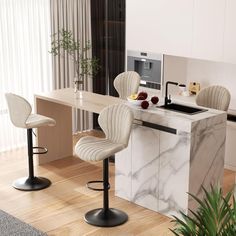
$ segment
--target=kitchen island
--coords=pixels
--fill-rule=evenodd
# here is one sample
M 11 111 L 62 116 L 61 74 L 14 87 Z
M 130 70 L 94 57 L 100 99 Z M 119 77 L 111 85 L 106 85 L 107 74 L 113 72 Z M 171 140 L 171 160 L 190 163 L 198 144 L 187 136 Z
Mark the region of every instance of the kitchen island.
M 173 214 L 177 216 L 179 209 L 186 213 L 188 208 L 195 209 L 196 206 L 186 192 L 189 192 L 201 197 L 202 194 L 201 185 L 204 185 L 209 190 L 210 184 L 221 183 L 223 174 L 225 145 L 226 125 L 226 113 L 220 111 L 209 109 L 205 112 L 193 115 L 188 115 L 176 112 L 166 110 L 152 106 L 145 110 L 135 106 L 130 106 L 134 113 L 135 119 L 128 147 L 116 155 L 115 195 L 152 210 L 169 216 Z M 81 98 L 77 99 L 71 87 L 67 89 L 55 90 L 51 92 L 35 95 L 35 105 L 37 113 L 54 118 L 57 123 L 55 127 L 42 127 L 38 129 L 37 142 L 38 146 L 46 146 L 49 151 L 46 155 L 41 155 L 38 159 L 38 164 L 42 164 L 73 155 L 72 132 L 72 109 L 75 108 L 95 113 L 100 113 L 103 108 L 109 105 L 126 102 L 118 98 L 82 91 Z
M 147 110 L 143 110 L 135 106 L 131 106 L 135 114 L 136 123 L 133 126 L 128 148 L 124 150 L 116 155 L 116 160 L 115 195 L 152 210 L 168 216 L 174 215 L 179 216 L 179 210 L 187 213 L 189 208 L 193 210 L 197 207 L 196 203 L 187 193 L 187 191 L 201 198 L 203 197 L 202 184 L 207 190 L 212 185 L 222 182 L 224 165 L 226 127 L 226 113 L 224 112 L 211 109 L 201 113 L 193 115 L 189 115 L 166 110 L 152 106 Z

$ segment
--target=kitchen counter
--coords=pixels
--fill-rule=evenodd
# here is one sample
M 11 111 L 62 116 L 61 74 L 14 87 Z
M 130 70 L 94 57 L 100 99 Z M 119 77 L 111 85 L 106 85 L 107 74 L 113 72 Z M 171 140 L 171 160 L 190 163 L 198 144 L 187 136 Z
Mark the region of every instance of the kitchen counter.
M 226 113 L 222 111 L 207 108 L 207 111 L 199 113 L 194 115 L 190 115 L 178 112 L 168 110 L 158 107 L 164 104 L 163 103 L 162 101 L 156 105 L 150 105 L 150 107 L 146 110 L 142 109 L 142 108 L 137 106 L 131 105 L 127 102 L 127 104 L 131 107 L 134 112 L 135 119 L 149 122 L 161 125 L 175 129 L 176 129 L 177 133 L 181 132 L 185 132 L 189 133 L 192 132 L 192 126 L 198 124 L 199 122 L 204 120 L 207 121 L 211 120 L 214 124 L 226 119 Z M 187 103 L 185 103 L 185 105 L 189 105 L 194 107 L 198 107 L 198 106 Z M 173 102 L 177 102 L 180 104 L 184 104 L 178 100 L 173 100 Z M 205 106 L 204 109 L 206 109 Z
M 150 106 L 147 111 L 135 106 L 129 105 L 134 112 L 135 118 L 128 147 L 116 155 L 115 195 L 160 213 L 170 216 L 173 214 L 178 215 L 179 210 L 187 212 L 188 208 L 195 209 L 196 206 L 192 200 L 186 193 L 190 192 L 201 198 L 202 194 L 201 185 L 203 185 L 208 189 L 210 185 L 222 181 L 224 162 L 225 136 L 226 128 L 226 113 L 210 109 L 206 112 L 201 113 L 194 115 L 187 115 Z M 54 118 L 58 124 L 54 127 L 41 127 L 37 133 L 37 142 L 38 146 L 46 146 L 50 151 L 38 160 L 40 165 L 41 164 L 73 155 L 72 134 L 72 109 L 75 108 L 91 112 L 99 113 L 105 107 L 109 105 L 126 102 L 118 98 L 82 91 L 81 98 L 77 98 L 72 89 L 62 89 L 47 93 L 35 95 L 35 105 L 37 113 Z
M 137 122 L 133 126 L 130 140 L 128 148 L 124 150 L 116 155 L 116 167 L 115 190 L 116 195 L 120 197 L 152 210 L 159 212 L 168 216 L 175 215 L 180 216 L 179 211 L 188 212 L 188 208 L 194 210 L 197 204 L 188 196 L 187 192 L 193 193 L 201 198 L 203 195 L 201 184 L 208 190 L 211 184 L 221 183 L 223 175 L 225 146 L 226 126 L 226 113 L 212 109 L 208 109 L 208 111 L 193 115 L 188 115 L 176 112 L 165 110 L 152 105 L 147 111 L 130 105 L 133 109 Z

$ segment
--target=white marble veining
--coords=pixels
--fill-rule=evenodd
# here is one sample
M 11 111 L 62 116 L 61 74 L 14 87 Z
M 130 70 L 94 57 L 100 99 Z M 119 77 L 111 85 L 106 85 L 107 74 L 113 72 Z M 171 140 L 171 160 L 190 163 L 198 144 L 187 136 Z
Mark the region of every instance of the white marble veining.
M 115 194 L 120 197 L 124 199 L 129 200 L 131 199 L 131 184 L 132 164 L 132 159 L 127 157 L 132 157 L 131 148 L 132 137 L 130 137 L 129 144 L 127 148 L 116 154 L 116 159 L 119 159 L 118 163 L 116 160 L 116 171 L 115 184 L 116 188 L 115 189 Z
M 159 155 L 160 159 L 159 184 L 158 196 L 159 202 L 159 207 L 158 211 L 166 215 L 170 216 L 174 214 L 180 210 L 186 212 L 188 205 L 188 200 L 187 191 L 188 193 L 189 180 L 188 180 L 190 164 L 189 160 L 190 150 L 190 134 L 183 132 L 178 135 L 171 134 L 164 132 L 160 132 L 160 151 Z
M 221 184 L 223 176 L 224 159 L 225 151 L 226 124 L 227 123 L 222 120 L 214 118 L 211 124 L 209 120 L 199 122 L 194 125 L 194 131 L 192 134 L 192 142 L 190 158 L 190 175 L 189 177 L 191 184 L 188 191 L 199 197 L 201 197 L 203 194 L 201 187 L 201 185 L 208 189 L 210 188 L 210 185 Z M 196 203 L 190 199 L 189 208 L 193 210 L 196 206 Z M 198 163 L 202 163 L 200 167 Z M 198 181 L 194 180 L 198 179 Z
M 158 209 L 158 203 L 156 193 L 158 186 L 158 177 L 159 159 L 157 154 L 159 153 L 159 131 L 152 129 L 147 129 L 144 127 L 138 125 L 134 125 L 132 132 L 132 149 L 134 152 L 132 156 L 132 183 L 131 190 L 132 188 L 131 197 L 132 201 L 147 208 L 152 209 Z
M 117 154 L 116 163 L 116 195 L 142 206 L 169 216 L 180 216 L 179 210 L 187 213 L 189 208 L 193 210 L 196 208 L 196 204 L 187 193 L 189 192 L 201 197 L 202 193 L 201 185 L 209 190 L 211 184 L 219 183 L 222 181 L 224 161 L 225 135 L 226 127 L 226 113 L 210 109 L 206 112 L 201 113 L 194 115 L 187 115 L 180 113 L 164 110 L 153 106 L 146 111 L 139 108 L 131 106 L 134 112 L 136 119 L 149 122 L 171 128 L 176 129 L 176 134 L 174 134 L 140 125 L 134 125 L 127 153 L 121 153 Z

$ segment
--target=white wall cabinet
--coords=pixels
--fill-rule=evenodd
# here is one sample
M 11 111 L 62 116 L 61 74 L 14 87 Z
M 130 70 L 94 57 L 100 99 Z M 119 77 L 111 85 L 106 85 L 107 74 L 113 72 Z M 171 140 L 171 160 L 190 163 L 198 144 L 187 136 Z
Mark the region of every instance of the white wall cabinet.
M 180 0 L 176 1 L 170 0 L 127 0 L 126 5 L 126 44 L 127 49 L 132 50 L 155 52 L 161 52 L 165 54 L 190 56 L 191 50 L 192 26 L 193 0 Z
M 219 61 L 223 59 L 223 50 L 224 28 L 225 6 L 225 0 L 194 0 L 193 26 L 193 30 L 192 53 L 192 57 L 195 58 L 214 60 Z
M 232 63 L 236 63 L 236 1 L 234 0 L 226 0 L 225 20 L 225 24 L 224 43 L 224 62 Z
M 236 63 L 236 1 L 234 0 L 180 0 L 176 1 L 170 0 L 127 0 L 126 7 L 126 47 L 130 50 L 144 51 L 157 53 L 161 53 L 169 55 L 187 57 L 231 63 Z

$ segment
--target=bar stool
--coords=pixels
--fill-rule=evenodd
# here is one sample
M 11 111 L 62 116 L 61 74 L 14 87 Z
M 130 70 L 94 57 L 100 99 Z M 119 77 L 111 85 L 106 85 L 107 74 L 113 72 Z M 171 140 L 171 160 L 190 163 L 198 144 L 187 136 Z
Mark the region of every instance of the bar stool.
M 225 111 L 227 111 L 230 103 L 231 96 L 229 91 L 225 87 L 217 85 L 213 85 L 203 89 L 199 92 L 196 98 L 196 103 L 197 105 L 206 107 L 220 110 Z
M 19 190 L 28 191 L 40 190 L 48 187 L 51 183 L 51 181 L 43 177 L 34 177 L 33 158 L 33 154 L 43 154 L 47 153 L 47 149 L 43 147 L 33 147 L 32 129 L 44 126 L 53 126 L 56 124 L 55 120 L 48 117 L 37 114 L 31 114 L 32 110 L 31 105 L 24 98 L 12 93 L 6 93 L 5 95 L 7 102 L 11 121 L 16 127 L 23 128 L 27 129 L 28 154 L 28 162 L 29 176 L 18 179 L 13 182 L 13 187 Z
M 138 92 L 138 90 L 140 82 L 140 76 L 137 72 L 133 71 L 129 71 L 121 73 L 115 78 L 113 83 L 115 88 L 118 93 L 120 98 L 126 100 L 128 96 L 129 96 Z
M 87 187 L 93 190 L 99 191 L 103 191 L 103 208 L 94 209 L 86 213 L 84 218 L 86 222 L 92 225 L 104 227 L 111 227 L 119 225 L 124 223 L 129 219 L 126 213 L 117 209 L 109 208 L 109 197 L 108 192 L 110 187 L 109 180 L 109 163 L 108 158 L 112 155 L 118 152 L 127 147 L 129 139 L 132 126 L 133 118 L 133 114 L 129 107 L 123 104 L 109 106 L 103 109 L 98 118 L 99 125 L 100 125 L 106 136 L 105 138 L 100 138 L 88 136 L 81 138 L 78 142 L 75 147 L 75 154 L 80 158 L 85 161 L 90 162 L 94 162 L 103 161 L 103 181 L 90 181 L 87 183 Z M 99 189 L 91 187 L 91 183 L 103 183 L 103 189 Z
M 138 93 L 139 86 L 140 84 L 140 80 L 141 80 L 140 76 L 137 72 L 133 71 L 125 71 L 127 72 L 123 72 L 116 76 L 116 77 L 113 82 L 113 84 L 115 88 L 119 95 L 119 98 L 126 100 L 128 99 L 126 98 L 132 94 L 134 94 Z M 115 155 L 112 155 L 109 159 L 110 162 L 115 163 Z

